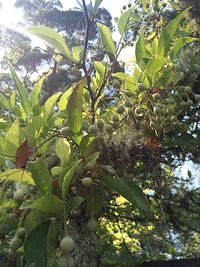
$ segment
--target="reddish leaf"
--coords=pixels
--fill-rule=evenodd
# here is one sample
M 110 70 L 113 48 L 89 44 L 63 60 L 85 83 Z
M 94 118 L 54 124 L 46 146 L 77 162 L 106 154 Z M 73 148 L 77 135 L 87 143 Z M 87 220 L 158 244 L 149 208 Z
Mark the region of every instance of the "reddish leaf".
M 27 139 L 25 139 L 23 143 L 19 146 L 16 152 L 16 167 L 19 168 L 24 168 L 26 165 L 30 156 L 33 154 L 33 150 L 29 145 L 27 141 Z
M 158 150 L 159 148 L 159 138 L 156 136 L 152 136 L 148 137 L 148 138 L 147 142 L 145 146 L 150 150 L 154 152 Z

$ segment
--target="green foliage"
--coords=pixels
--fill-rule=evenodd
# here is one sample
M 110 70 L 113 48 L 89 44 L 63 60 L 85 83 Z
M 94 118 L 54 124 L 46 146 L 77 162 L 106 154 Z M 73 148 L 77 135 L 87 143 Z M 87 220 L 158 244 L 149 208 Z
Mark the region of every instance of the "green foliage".
M 0 108 L 0 145 L 1 149 L 0 160 L 0 180 L 2 181 L 0 207 L 2 211 L 0 217 L 0 226 L 5 224 L 9 226 L 8 235 L 3 235 L 3 252 L 8 256 L 9 240 L 18 235 L 18 231 L 23 225 L 26 231 L 23 247 L 15 249 L 14 254 L 25 256 L 26 266 L 34 265 L 39 267 L 56 265 L 63 253 L 59 243 L 63 237 L 70 236 L 76 245 L 73 255 L 77 266 L 96 266 L 95 257 L 91 252 L 95 242 L 94 235 L 89 230 L 96 230 L 99 220 L 102 227 L 98 230 L 102 245 L 101 258 L 103 266 L 132 266 L 145 257 L 158 255 L 161 245 L 165 254 L 179 255 L 177 245 L 172 243 L 167 229 L 162 230 L 165 236 L 161 238 L 160 225 L 170 224 L 172 235 L 177 235 L 177 240 L 183 245 L 182 230 L 188 229 L 188 233 L 195 239 L 198 227 L 198 215 L 192 213 L 190 208 L 196 205 L 198 199 L 191 198 L 191 207 L 182 207 L 189 191 L 179 182 L 173 173 L 173 160 L 195 152 L 199 142 L 198 126 L 194 132 L 194 122 L 189 121 L 185 115 L 198 114 L 198 93 L 193 91 L 191 81 L 185 85 L 180 84 L 183 74 L 175 66 L 183 49 L 198 39 L 188 36 L 188 31 L 183 28 L 178 32 L 182 18 L 188 13 L 188 8 L 170 22 L 160 33 L 153 32 L 153 38 L 147 36 L 143 28 L 136 42 L 134 63 L 130 72 L 126 73 L 122 70 L 115 72 L 115 66 L 118 60 L 117 52 L 125 46 L 121 43 L 115 44 L 110 30 L 106 25 L 98 23 L 103 52 L 109 55 L 111 62 L 96 55 L 91 64 L 87 36 L 84 46 L 74 46 L 70 49 L 62 36 L 49 27 L 40 26 L 27 29 L 28 32 L 44 40 L 55 52 L 54 58 L 61 57 L 71 60 L 82 75 L 78 81 L 64 91 L 55 93 L 42 102 L 41 98 L 45 77 L 40 78 L 29 97 L 26 89 L 11 64 L 9 64 L 12 78 L 16 89 L 8 99 L 1 93 Z M 129 30 L 129 22 L 136 17 L 137 6 L 132 6 L 120 16 L 117 27 L 124 41 Z M 87 32 L 94 23 L 98 8 L 102 1 L 96 0 L 93 7 L 91 3 L 87 6 L 80 4 L 81 8 L 85 13 Z M 19 156 L 16 152 L 25 138 L 33 150 L 33 154 L 27 156 L 28 152 L 26 147 Z M 11 199 L 8 189 L 14 194 L 20 189 L 23 199 Z M 143 1 L 140 8 L 145 11 L 149 9 L 147 1 Z M 23 168 L 16 169 L 17 162 L 26 159 Z M 113 256 L 111 261 L 109 255 L 105 255 L 106 250 Z M 192 173 L 188 171 L 188 179 L 192 179 Z M 89 181 L 89 187 L 84 184 L 84 180 Z M 90 229 L 91 221 L 96 226 Z M 156 252 L 149 251 L 149 247 L 153 248 Z M 153 233 L 152 239 L 146 238 Z M 133 258 L 134 252 L 139 259 Z M 71 258 L 70 252 L 65 258 Z M 12 209 L 11 213 L 7 214 L 8 209 Z M 84 255 L 80 260 L 78 255 Z M 60 62 L 57 58 L 56 64 Z

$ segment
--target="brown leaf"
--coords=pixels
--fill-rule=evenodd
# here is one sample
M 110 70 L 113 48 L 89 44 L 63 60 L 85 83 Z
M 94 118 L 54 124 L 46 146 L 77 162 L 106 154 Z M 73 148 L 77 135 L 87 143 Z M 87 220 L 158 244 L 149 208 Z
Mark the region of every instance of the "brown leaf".
M 155 151 L 159 150 L 159 146 L 160 146 L 159 142 L 159 138 L 156 136 L 152 136 L 148 137 L 148 138 L 147 142 L 145 146 L 150 150 L 154 152 L 157 152 Z
M 27 141 L 27 140 L 26 138 L 23 142 L 18 148 L 16 152 L 16 168 L 24 168 L 26 165 L 30 156 L 33 154 L 33 150 L 29 145 Z

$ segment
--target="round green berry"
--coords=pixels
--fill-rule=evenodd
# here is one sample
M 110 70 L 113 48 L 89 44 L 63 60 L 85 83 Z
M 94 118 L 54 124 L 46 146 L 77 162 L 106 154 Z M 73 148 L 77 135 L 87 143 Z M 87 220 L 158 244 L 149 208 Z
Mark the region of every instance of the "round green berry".
M 65 237 L 61 240 L 60 245 L 60 247 L 64 253 L 69 253 L 73 251 L 75 247 L 75 244 L 72 238 L 70 237 Z
M 98 130 L 97 126 L 93 125 L 91 125 L 88 130 L 90 135 L 93 136 L 97 135 L 98 131 Z
M 92 180 L 90 177 L 86 177 L 82 179 L 81 178 L 81 182 L 83 186 L 87 188 L 91 187 L 93 181 Z
M 60 131 L 61 135 L 65 137 L 69 137 L 70 135 L 70 131 L 69 127 L 63 127 Z
M 117 113 L 119 114 L 123 114 L 125 110 L 125 109 L 124 105 L 120 104 L 117 108 Z
M 97 126 L 100 130 L 101 129 L 104 127 L 104 121 L 102 119 L 98 119 L 97 122 Z

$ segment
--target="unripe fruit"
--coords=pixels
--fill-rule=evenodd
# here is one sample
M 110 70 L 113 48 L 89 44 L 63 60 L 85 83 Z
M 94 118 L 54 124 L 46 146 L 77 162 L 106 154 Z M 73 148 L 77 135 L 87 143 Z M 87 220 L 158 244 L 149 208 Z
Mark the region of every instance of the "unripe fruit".
M 124 105 L 120 104 L 117 108 L 117 113 L 119 114 L 123 114 L 125 110 L 125 109 Z
M 183 101 L 181 103 L 182 108 L 185 108 L 183 109 L 187 108 L 187 102 Z
M 98 229 L 99 225 L 95 218 L 91 218 L 88 222 L 87 224 L 87 228 L 90 232 L 94 232 Z
M 199 94 L 195 94 L 194 97 L 197 102 L 200 102 L 200 95 Z
M 74 267 L 75 265 L 73 258 L 72 259 L 71 255 L 66 255 L 68 256 L 61 256 L 57 261 L 58 267 Z
M 117 89 L 120 89 L 121 87 L 121 83 L 117 80 L 116 79 L 113 83 L 113 87 Z
M 128 90 L 126 90 L 125 93 L 127 97 L 132 97 L 134 95 L 132 91 Z
M 126 100 L 125 102 L 125 106 L 131 108 L 132 106 L 132 102 L 130 100 Z
M 97 122 L 97 126 L 100 130 L 101 129 L 104 127 L 104 121 L 102 119 L 98 119 Z
M 106 125 L 105 129 L 108 133 L 112 133 L 113 129 L 112 125 L 108 124 L 109 125 Z
M 188 100 L 186 103 L 187 103 L 187 107 L 189 108 L 193 105 L 193 101 L 189 99 Z
M 21 241 L 18 237 L 16 237 L 16 236 L 12 238 L 9 244 L 9 248 L 13 251 L 15 251 L 20 247 L 22 242 Z
M 13 196 L 13 191 L 10 189 L 9 188 L 5 194 L 6 198 L 12 198 Z
M 188 94 L 189 93 L 191 92 L 191 87 L 187 86 L 184 88 L 184 92 Z
M 143 111 L 141 107 L 139 105 L 137 108 L 136 106 L 135 113 L 138 115 L 142 114 Z
M 17 234 L 19 238 L 23 239 L 25 236 L 25 230 L 22 226 L 21 229 L 20 227 Z
M 61 135 L 65 137 L 69 137 L 71 135 L 69 127 L 63 127 L 60 131 Z
M 82 179 L 81 178 L 81 182 L 83 186 L 87 188 L 91 187 L 93 181 L 92 180 L 90 177 L 86 177 Z
M 87 163 L 85 167 L 85 170 L 88 171 L 93 171 L 94 167 L 95 169 L 96 163 L 91 161 L 92 162 Z
M 95 136 L 98 132 L 98 130 L 97 126 L 93 125 L 91 125 L 88 130 L 90 135 L 93 136 Z
M 112 118 L 113 122 L 117 122 L 118 124 L 119 120 L 119 116 L 114 114 L 113 113 Z
M 160 108 L 158 107 L 154 107 L 154 114 L 158 116 L 162 114 L 162 112 Z
M 146 88 L 144 84 L 142 83 L 140 83 L 136 86 L 138 86 L 138 90 L 141 91 L 145 90 Z
M 13 198 L 15 201 L 20 201 L 24 200 L 24 193 L 22 189 L 16 189 L 18 190 L 14 193 Z
M 153 94 L 153 99 L 155 100 L 159 100 L 161 97 L 162 96 L 158 93 L 154 93 L 156 94 Z
M 60 243 L 60 247 L 64 253 L 69 253 L 73 251 L 75 247 L 75 244 L 72 238 L 68 237 L 64 237 L 61 241 Z

